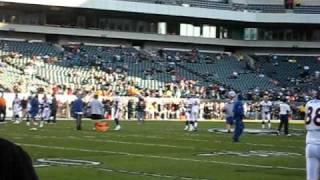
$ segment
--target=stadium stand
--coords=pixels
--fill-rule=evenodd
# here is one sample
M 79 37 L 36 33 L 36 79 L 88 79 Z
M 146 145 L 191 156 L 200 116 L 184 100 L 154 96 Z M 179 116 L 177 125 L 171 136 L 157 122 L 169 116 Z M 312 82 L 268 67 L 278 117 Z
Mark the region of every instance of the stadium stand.
M 306 14 L 320 14 L 320 6 L 319 6 L 303 5 L 302 6 L 298 6 L 294 8 L 293 12 L 295 13 Z
M 319 86 L 320 82 L 315 72 L 320 70 L 320 64 L 318 61 L 318 57 L 314 56 L 280 56 L 274 55 L 270 56 L 264 55 L 266 56 L 252 56 L 257 60 L 259 68 L 261 68 L 261 71 L 270 77 L 275 79 L 280 82 L 283 86 L 300 87 L 306 89 L 314 87 L 318 84 Z
M 11 41 L 0 41 L 1 47 L 1 55 L 3 60 L 1 76 L 5 79 L 0 83 L 4 89 L 17 89 L 17 85 L 25 88 L 24 91 L 30 90 L 26 86 L 30 85 L 50 89 L 54 86 L 60 86 L 71 93 L 74 89 L 80 89 L 84 87 L 89 90 L 93 88 L 98 89 L 108 89 L 114 91 L 120 91 L 122 95 L 126 95 L 126 90 L 130 84 L 145 91 L 155 91 L 160 89 L 164 89 L 169 85 L 178 88 L 182 88 L 179 83 L 193 84 L 200 89 L 209 89 L 216 85 L 219 85 L 224 88 L 237 90 L 243 92 L 248 92 L 255 89 L 264 90 L 276 90 L 282 87 L 300 87 L 306 89 L 311 88 L 311 84 L 318 83 L 318 79 L 315 78 L 315 71 L 320 69 L 320 65 L 316 57 L 295 57 L 285 56 L 255 55 L 250 56 L 256 61 L 256 69 L 249 68 L 246 59 L 227 53 L 221 53 L 206 51 L 195 49 L 190 50 L 172 49 L 162 49 L 157 52 L 147 51 L 143 51 L 132 47 L 118 46 L 95 46 L 83 44 L 71 45 L 66 45 L 62 48 L 57 45 L 41 42 Z M 308 74 L 303 73 L 303 68 L 308 68 Z
M 128 1 L 138 2 L 149 3 L 161 4 L 172 5 L 190 7 L 206 8 L 211 9 L 229 10 L 240 11 L 250 11 L 268 13 L 286 13 L 284 5 L 267 4 L 246 4 L 234 3 L 230 4 L 223 1 L 219 2 L 220 1 L 200 0 L 155 0 L 151 1 L 147 0 L 125 0 Z

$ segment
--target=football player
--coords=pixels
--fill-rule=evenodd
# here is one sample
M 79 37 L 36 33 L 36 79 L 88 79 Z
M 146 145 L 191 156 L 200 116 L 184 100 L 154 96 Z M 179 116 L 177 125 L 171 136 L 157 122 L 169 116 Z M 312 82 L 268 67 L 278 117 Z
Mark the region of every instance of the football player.
M 306 160 L 307 176 L 307 180 L 317 180 L 319 179 L 320 169 L 320 92 L 317 92 L 316 96 L 313 100 L 309 101 L 306 105 L 306 116 L 305 121 L 307 133 L 306 138 Z
M 21 99 L 18 96 L 18 94 L 16 94 L 14 99 L 12 103 L 13 119 L 13 120 L 15 124 L 19 124 L 20 122 L 19 118 L 22 116 L 20 115 L 22 111 L 21 103 Z
M 269 101 L 267 96 L 264 96 L 264 100 L 260 103 L 261 108 L 262 124 L 262 129 L 266 128 L 265 127 L 266 120 L 268 123 L 268 128 L 271 129 L 271 120 L 272 103 L 273 102 Z
M 199 96 L 194 96 L 194 98 L 192 98 L 192 100 L 191 121 L 192 122 L 191 125 L 192 125 L 190 129 L 189 127 L 189 131 L 197 131 L 198 126 L 198 122 L 200 107 L 200 100 Z
M 192 111 L 191 113 L 192 109 L 192 99 L 190 95 L 188 95 L 187 98 L 185 105 L 186 112 L 185 110 L 186 118 L 185 129 L 183 130 L 187 131 L 190 127 L 191 129 L 191 122 L 192 118 L 191 120 Z
M 29 114 L 28 116 L 29 118 L 30 115 L 31 120 L 36 127 L 39 124 L 36 121 L 36 116 L 38 115 L 39 111 L 39 101 L 38 96 L 37 94 L 32 97 L 30 97 L 28 112 Z M 27 117 L 27 126 L 28 126 L 32 125 L 30 123 L 30 119 L 28 118 Z M 32 128 L 29 130 L 37 130 L 37 128 Z
M 233 125 L 234 122 L 233 117 L 234 98 L 236 97 L 236 93 L 234 91 L 230 91 L 228 94 L 229 99 L 228 100 L 223 108 L 223 112 L 225 113 L 226 123 L 226 128 L 228 133 L 231 133 L 231 129 Z
M 121 114 L 120 115 L 121 107 L 121 99 L 119 95 L 119 92 L 115 92 L 115 96 L 116 95 L 113 100 L 112 111 L 112 117 L 113 117 L 116 124 L 116 126 L 114 130 L 119 131 L 121 128 L 119 121 Z
M 47 124 L 50 119 L 51 112 L 50 105 L 50 101 L 47 97 L 47 95 L 44 95 L 41 102 L 40 103 L 41 119 L 39 128 L 40 127 L 41 129 L 44 125 L 44 120 Z

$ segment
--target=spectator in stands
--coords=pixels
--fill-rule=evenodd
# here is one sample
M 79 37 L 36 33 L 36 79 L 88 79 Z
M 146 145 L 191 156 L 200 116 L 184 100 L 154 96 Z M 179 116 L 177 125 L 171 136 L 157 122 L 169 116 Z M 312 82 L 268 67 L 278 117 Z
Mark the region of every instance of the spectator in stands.
M 231 76 L 230 78 L 233 79 L 237 79 L 239 75 L 238 72 L 234 71 Z
M 315 72 L 315 79 L 319 79 L 320 77 L 320 71 L 318 70 L 316 71 Z
M 0 147 L 1 151 L 0 156 L 0 179 L 5 180 L 38 180 L 38 177 L 33 167 L 31 158 L 30 157 L 21 147 L 14 144 L 4 139 L 0 139 Z
M 293 9 L 294 4 L 294 0 L 285 0 L 286 9 Z

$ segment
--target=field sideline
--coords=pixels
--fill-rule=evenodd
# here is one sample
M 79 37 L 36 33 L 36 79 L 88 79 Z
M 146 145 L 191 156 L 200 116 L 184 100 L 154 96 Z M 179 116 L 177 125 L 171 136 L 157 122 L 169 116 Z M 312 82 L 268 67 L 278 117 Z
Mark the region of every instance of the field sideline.
M 41 158 L 53 158 L 94 161 L 102 164 L 96 166 L 71 164 L 67 165 L 53 164 L 43 167 L 36 167 L 41 180 L 74 180 L 131 179 L 186 179 L 249 180 L 261 179 L 266 180 L 292 180 L 305 179 L 305 164 L 304 149 L 305 145 L 303 125 L 297 124 L 291 127 L 300 133 L 291 137 L 270 135 L 255 135 L 245 134 L 241 139 L 241 143 L 231 143 L 231 134 L 208 133 L 208 128 L 222 128 L 225 124 L 218 122 L 201 122 L 199 132 L 186 132 L 182 130 L 184 126 L 183 122 L 149 121 L 140 125 L 135 122 L 126 121 L 122 123 L 123 130 L 117 132 L 112 130 L 105 133 L 98 133 L 92 130 L 92 122 L 84 120 L 84 129 L 76 132 L 73 121 L 61 121 L 54 125 L 48 125 L 37 131 L 31 131 L 24 124 L 16 125 L 9 123 L 0 125 L 0 135 L 20 145 L 28 151 L 37 166 L 45 164 L 36 161 Z M 260 123 L 247 123 L 246 128 L 260 128 Z M 274 128 L 278 125 L 273 123 Z

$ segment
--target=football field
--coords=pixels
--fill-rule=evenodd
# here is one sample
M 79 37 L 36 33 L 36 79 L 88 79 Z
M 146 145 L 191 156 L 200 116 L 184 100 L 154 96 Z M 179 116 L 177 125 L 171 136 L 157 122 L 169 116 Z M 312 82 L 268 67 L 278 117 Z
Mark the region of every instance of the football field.
M 82 131 L 76 131 L 74 121 L 60 121 L 56 124 L 48 125 L 37 131 L 32 131 L 24 124 L 16 125 L 9 123 L 0 125 L 0 133 L 1 137 L 8 139 L 22 146 L 32 157 L 41 180 L 94 180 L 117 179 L 121 180 L 130 179 L 142 180 L 165 179 L 183 179 L 196 180 L 200 179 L 225 180 L 298 180 L 305 179 L 305 162 L 304 151 L 305 143 L 304 125 L 291 125 L 295 130 L 291 137 L 262 134 L 244 134 L 241 138 L 239 143 L 232 143 L 231 134 L 215 133 L 208 132 L 208 128 L 224 128 L 224 123 L 200 122 L 198 132 L 183 132 L 184 122 L 147 122 L 141 125 L 134 122 L 122 122 L 122 131 L 116 131 L 110 130 L 104 133 L 99 133 L 92 130 L 93 123 L 89 121 L 84 122 Z M 246 128 L 261 128 L 259 123 L 247 123 Z M 278 124 L 273 124 L 274 128 Z

